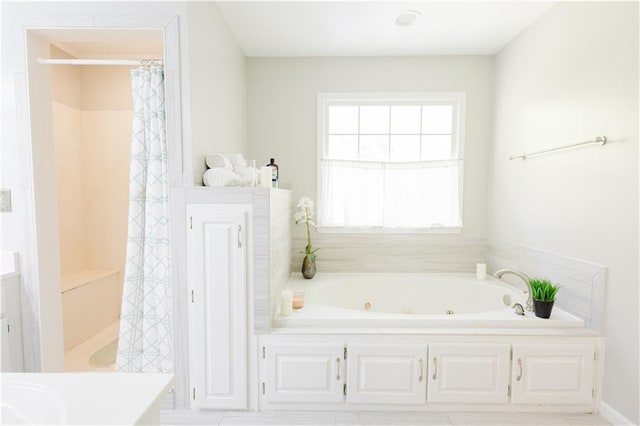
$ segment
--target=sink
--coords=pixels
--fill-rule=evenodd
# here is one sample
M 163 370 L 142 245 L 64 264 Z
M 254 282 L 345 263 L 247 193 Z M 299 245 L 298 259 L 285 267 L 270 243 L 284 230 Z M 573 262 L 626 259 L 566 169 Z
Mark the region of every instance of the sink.
M 67 424 L 67 406 L 62 396 L 55 390 L 39 384 L 15 381 L 2 381 L 1 388 L 1 392 L 2 398 L 0 403 L 1 411 L 1 424 Z

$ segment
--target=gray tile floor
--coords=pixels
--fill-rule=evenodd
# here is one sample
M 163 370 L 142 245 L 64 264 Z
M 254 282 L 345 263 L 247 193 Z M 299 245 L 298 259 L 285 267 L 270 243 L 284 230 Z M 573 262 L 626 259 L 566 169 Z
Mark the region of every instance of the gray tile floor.
M 487 426 L 585 426 L 603 426 L 611 424 L 597 414 L 539 413 L 462 413 L 430 412 L 381 412 L 368 411 L 352 412 L 306 411 L 257 412 L 244 412 L 232 411 L 218 412 L 162 411 L 161 416 L 161 424 L 166 425 L 243 425 L 251 426 L 272 425 L 310 426 L 341 425 L 380 425 L 399 426 L 412 425 Z

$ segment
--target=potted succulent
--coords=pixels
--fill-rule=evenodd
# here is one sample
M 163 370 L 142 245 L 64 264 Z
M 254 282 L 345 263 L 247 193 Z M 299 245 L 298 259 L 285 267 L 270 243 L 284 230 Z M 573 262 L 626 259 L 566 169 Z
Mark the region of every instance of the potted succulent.
M 529 282 L 531 288 L 535 314 L 537 317 L 544 318 L 549 318 L 552 310 L 556 295 L 560 287 L 545 279 L 531 279 Z
M 307 242 L 304 253 L 303 262 L 301 272 L 305 279 L 312 279 L 316 272 L 316 257 L 315 252 L 319 249 L 313 249 L 311 242 L 311 227 L 316 225 L 312 220 L 314 213 L 314 205 L 312 200 L 307 197 L 302 197 L 297 204 L 299 210 L 294 214 L 295 224 L 302 223 L 306 224 Z

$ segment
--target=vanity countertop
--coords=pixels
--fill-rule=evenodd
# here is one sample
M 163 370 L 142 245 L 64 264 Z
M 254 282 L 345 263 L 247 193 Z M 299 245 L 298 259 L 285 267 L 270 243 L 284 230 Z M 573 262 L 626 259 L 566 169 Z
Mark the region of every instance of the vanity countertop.
M 174 376 L 170 374 L 118 373 L 102 373 L 4 373 L 0 375 L 2 390 L 2 424 L 115 424 L 122 425 L 145 424 L 160 424 L 160 405 L 174 382 Z

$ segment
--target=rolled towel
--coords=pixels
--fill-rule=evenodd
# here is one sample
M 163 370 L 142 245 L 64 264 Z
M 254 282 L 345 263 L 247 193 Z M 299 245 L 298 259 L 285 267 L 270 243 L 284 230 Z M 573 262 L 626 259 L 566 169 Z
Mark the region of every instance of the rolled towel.
M 217 153 L 206 156 L 206 164 L 210 169 L 216 168 L 220 168 L 228 170 L 233 170 L 233 165 L 229 158 L 222 154 Z
M 230 170 L 220 167 L 216 168 L 211 168 L 205 171 L 203 177 L 203 181 L 206 186 L 214 187 L 231 186 L 238 186 L 242 184 L 242 180 L 240 176 L 236 173 Z
M 249 167 L 240 167 L 234 170 L 240 176 L 241 182 L 240 186 L 253 186 L 257 183 L 258 177 L 258 172 L 256 169 Z
M 235 172 L 238 168 L 247 167 L 247 162 L 243 155 L 240 153 L 232 153 L 230 154 L 225 154 L 225 155 L 229 160 L 231 163 Z

